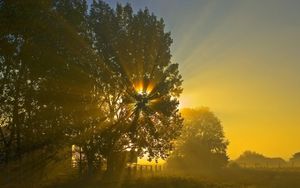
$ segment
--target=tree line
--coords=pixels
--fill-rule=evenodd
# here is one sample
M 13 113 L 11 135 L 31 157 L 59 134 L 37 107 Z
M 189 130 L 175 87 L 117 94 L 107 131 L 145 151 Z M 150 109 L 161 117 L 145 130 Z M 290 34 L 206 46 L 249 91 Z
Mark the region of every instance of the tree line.
M 240 155 L 237 159 L 233 161 L 235 163 L 241 167 L 250 168 L 296 168 L 300 167 L 300 152 L 295 152 L 289 160 L 284 160 L 283 158 L 277 157 L 268 157 L 262 154 L 252 151 L 246 151 Z
M 114 9 L 102 0 L 95 0 L 89 8 L 85 0 L 42 0 L 38 1 L 28 0 L 0 0 L 0 134 L 0 163 L 6 165 L 16 162 L 21 165 L 25 157 L 47 160 L 51 159 L 64 147 L 78 146 L 83 154 L 88 173 L 91 173 L 105 161 L 107 162 L 107 172 L 116 173 L 122 164 L 118 157 L 121 152 L 131 151 L 142 157 L 146 152 L 150 159 L 166 158 L 173 147 L 173 141 L 180 133 L 183 121 L 178 110 L 178 98 L 182 90 L 182 78 L 179 72 L 177 63 L 171 62 L 170 46 L 172 42 L 170 32 L 165 31 L 164 21 L 151 14 L 147 8 L 134 12 L 130 4 L 123 5 L 119 4 Z

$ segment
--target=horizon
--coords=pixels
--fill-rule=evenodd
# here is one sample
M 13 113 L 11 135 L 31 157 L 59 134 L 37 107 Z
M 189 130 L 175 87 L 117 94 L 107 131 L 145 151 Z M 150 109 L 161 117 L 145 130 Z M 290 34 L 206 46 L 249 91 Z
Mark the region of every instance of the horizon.
M 162 17 L 166 25 L 166 31 L 170 31 L 173 39 L 173 43 L 171 51 L 173 55 L 172 60 L 179 63 L 179 68 L 183 77 L 183 93 L 180 99 L 180 108 L 208 106 L 221 119 L 226 135 L 230 142 L 228 152 L 231 159 L 237 158 L 243 151 L 248 150 L 259 152 L 267 156 L 281 157 L 287 160 L 300 149 L 300 139 L 297 134 L 300 130 L 300 119 L 296 116 L 300 113 L 298 96 L 300 96 L 300 86 L 299 64 L 300 58 L 297 51 L 300 41 L 298 34 L 300 30 L 300 14 L 299 9 L 300 1 L 233 1 L 190 1 L 184 2 L 176 0 L 171 2 L 154 0 L 150 1 L 144 0 L 107 0 L 109 4 L 114 7 L 118 1 L 122 4 L 129 2 L 135 11 L 146 7 L 158 17 Z
M 65 188 L 99 187 L 116 188 L 158 187 L 180 188 L 204 187 L 211 188 L 273 188 L 300 187 L 300 53 L 300 1 L 296 0 L 226 0 L 68 0 L 64 1 L 52 0 L 33 1 L 15 0 L 0 0 L 0 187 Z

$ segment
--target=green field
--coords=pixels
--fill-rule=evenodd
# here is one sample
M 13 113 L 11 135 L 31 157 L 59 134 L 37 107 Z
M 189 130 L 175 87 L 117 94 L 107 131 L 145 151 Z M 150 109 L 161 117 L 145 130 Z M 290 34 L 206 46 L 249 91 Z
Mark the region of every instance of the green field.
M 180 173 L 174 174 L 165 173 L 148 175 L 146 174 L 130 178 L 127 177 L 120 181 L 115 180 L 109 181 L 102 181 L 101 178 L 97 177 L 90 179 L 75 180 L 58 184 L 54 184 L 47 187 L 59 187 L 63 188 L 80 187 L 94 188 L 99 187 L 103 187 L 138 188 L 140 187 L 145 188 L 300 188 L 300 170 L 282 169 L 224 169 L 212 175 L 196 175 L 194 176 Z

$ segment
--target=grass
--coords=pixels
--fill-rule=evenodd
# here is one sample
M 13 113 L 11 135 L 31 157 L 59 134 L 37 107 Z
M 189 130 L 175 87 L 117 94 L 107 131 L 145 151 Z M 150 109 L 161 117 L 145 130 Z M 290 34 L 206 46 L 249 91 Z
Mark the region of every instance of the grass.
M 16 182 L 2 186 L 0 177 L 0 188 L 17 188 L 21 187 L 38 188 L 42 187 L 49 188 L 126 188 L 300 188 L 300 171 L 261 169 L 232 169 L 228 168 L 217 172 L 214 176 L 188 176 L 185 174 L 176 174 L 171 175 L 162 173 L 158 174 L 145 174 L 135 177 L 125 177 L 122 181 L 110 180 L 110 181 L 103 179 L 100 175 L 89 178 L 84 178 L 78 179 L 77 176 L 72 176 L 63 178 L 53 179 L 45 184 L 31 179 L 32 180 L 31 184 L 15 184 Z
M 95 188 L 99 187 L 104 188 L 238 188 L 241 186 L 227 184 L 213 183 L 206 181 L 202 181 L 191 178 L 177 177 L 158 176 L 156 177 L 142 177 L 134 179 L 128 180 L 119 181 L 111 182 L 103 181 L 87 180 L 75 181 L 75 182 L 57 185 L 53 185 L 50 187 L 61 188 L 88 188 Z

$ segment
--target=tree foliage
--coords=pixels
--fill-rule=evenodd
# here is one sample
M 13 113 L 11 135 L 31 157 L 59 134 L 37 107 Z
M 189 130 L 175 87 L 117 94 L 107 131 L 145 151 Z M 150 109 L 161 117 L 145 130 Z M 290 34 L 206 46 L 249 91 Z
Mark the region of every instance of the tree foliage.
M 296 152 L 296 154 L 295 152 L 289 160 L 289 162 L 290 162 L 292 166 L 297 167 L 299 167 L 300 165 L 300 152 Z
M 180 170 L 184 169 L 193 173 L 200 173 L 213 171 L 226 166 L 228 159 L 226 152 L 228 144 L 228 141 L 226 140 L 220 120 L 207 108 L 201 108 L 197 109 L 183 109 L 182 114 L 185 119 L 184 125 L 181 136 L 176 140 L 176 148 L 167 162 L 169 167 L 174 169 Z
M 0 138 L 0 161 L 8 163 L 16 159 L 20 160 L 26 155 L 39 150 L 43 154 L 56 153 L 60 148 L 75 145 L 79 147 L 90 170 L 102 161 L 107 161 L 110 166 L 116 166 L 116 157 L 122 152 L 130 150 L 141 156 L 148 152 L 150 159 L 165 158 L 172 148 L 172 142 L 179 134 L 182 124 L 182 119 L 178 111 L 178 98 L 182 90 L 181 86 L 182 80 L 178 70 L 178 64 L 171 62 L 170 46 L 172 42 L 169 32 L 165 32 L 163 20 L 150 13 L 147 8 L 134 13 L 131 6 L 118 4 L 115 10 L 103 1 L 94 1 L 89 10 L 85 0 L 73 0 L 59 1 L 55 0 L 27 1 L 18 0 L 12 1 L 0 0 L 0 92 L 1 111 Z
M 277 157 L 273 158 L 264 156 L 265 155 L 252 151 L 246 151 L 240 155 L 235 161 L 238 164 L 243 167 L 266 167 L 271 168 L 278 167 L 282 167 L 286 165 L 287 165 L 285 160 L 281 158 Z

